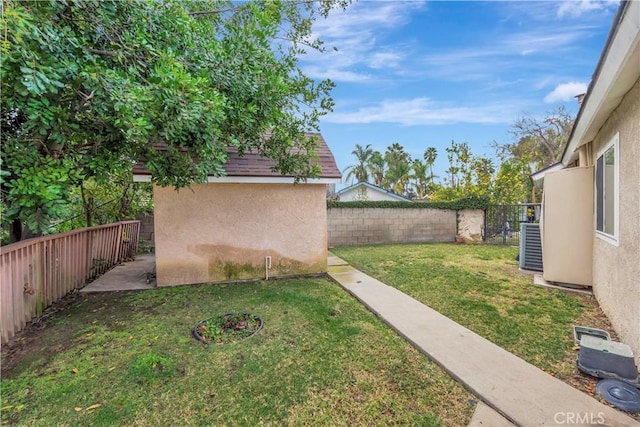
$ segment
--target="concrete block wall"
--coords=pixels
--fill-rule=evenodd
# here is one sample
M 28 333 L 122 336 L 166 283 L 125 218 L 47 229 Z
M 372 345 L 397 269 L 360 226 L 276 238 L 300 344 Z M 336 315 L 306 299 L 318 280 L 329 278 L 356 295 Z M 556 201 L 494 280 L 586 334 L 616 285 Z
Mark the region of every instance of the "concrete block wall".
M 139 214 L 136 219 L 141 221 L 140 230 L 139 241 L 144 244 L 150 245 L 154 245 L 155 240 L 154 231 L 154 217 L 153 213 L 149 214 Z
M 455 241 L 457 226 L 457 215 L 455 210 L 430 209 L 392 208 L 328 208 L 327 214 L 328 228 L 328 246 L 352 245 L 382 243 L 437 242 L 451 242 Z

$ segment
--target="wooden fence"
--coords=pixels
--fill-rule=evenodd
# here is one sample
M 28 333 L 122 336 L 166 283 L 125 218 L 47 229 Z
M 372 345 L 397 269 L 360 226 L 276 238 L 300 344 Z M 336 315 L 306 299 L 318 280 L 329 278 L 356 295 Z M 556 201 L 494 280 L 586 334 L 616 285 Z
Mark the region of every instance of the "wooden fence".
M 122 261 L 133 258 L 136 251 L 140 225 L 140 221 L 125 221 L 117 223 L 88 228 L 18 242 L 0 248 L 0 327 L 1 339 L 3 343 L 12 337 L 19 331 L 33 318 L 41 315 L 44 309 L 74 289 L 83 287 L 89 280 L 105 272 Z

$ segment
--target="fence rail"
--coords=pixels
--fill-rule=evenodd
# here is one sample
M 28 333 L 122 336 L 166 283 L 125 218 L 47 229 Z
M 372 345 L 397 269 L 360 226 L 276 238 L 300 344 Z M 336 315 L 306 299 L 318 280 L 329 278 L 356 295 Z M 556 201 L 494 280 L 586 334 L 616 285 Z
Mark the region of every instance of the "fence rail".
M 521 204 L 517 205 L 491 205 L 485 211 L 485 215 L 484 234 L 483 239 L 485 243 L 491 244 L 515 246 L 519 246 L 520 240 L 520 224 L 523 223 L 537 222 L 540 217 L 541 204 Z
M 134 257 L 137 246 L 140 225 L 140 221 L 124 221 L 122 222 L 77 230 L 18 242 L 0 248 L 0 331 L 2 343 L 6 342 L 18 332 L 33 318 L 41 315 L 44 309 L 74 289 L 82 287 L 87 281 L 105 272 L 120 262 Z

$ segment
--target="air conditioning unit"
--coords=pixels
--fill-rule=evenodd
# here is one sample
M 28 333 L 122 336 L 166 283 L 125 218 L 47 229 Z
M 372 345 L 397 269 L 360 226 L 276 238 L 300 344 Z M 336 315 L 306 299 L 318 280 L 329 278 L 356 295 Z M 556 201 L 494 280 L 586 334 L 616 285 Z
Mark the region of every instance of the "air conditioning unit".
M 520 252 L 519 256 L 520 268 L 528 270 L 539 271 L 543 271 L 543 263 L 540 226 L 538 223 L 520 223 Z

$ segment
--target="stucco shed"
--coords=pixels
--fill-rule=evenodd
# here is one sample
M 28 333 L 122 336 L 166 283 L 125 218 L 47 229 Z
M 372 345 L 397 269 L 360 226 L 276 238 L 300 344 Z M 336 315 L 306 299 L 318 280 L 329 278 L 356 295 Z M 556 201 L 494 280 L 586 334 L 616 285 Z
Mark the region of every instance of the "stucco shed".
M 326 184 L 340 183 L 341 175 L 334 158 L 322 135 L 309 133 L 305 136 L 317 138 L 317 161 L 322 170 L 320 177 L 294 184 L 294 178 L 271 171 L 274 162 L 251 151 L 240 157 L 235 149 L 228 148 L 228 160 L 225 166 L 226 176 L 209 178 L 207 183 L 192 185 L 193 190 L 154 186 L 154 224 L 157 286 L 162 287 L 189 284 L 319 273 L 326 272 L 327 266 Z M 144 182 L 152 178 L 142 161 L 134 167 L 134 181 Z

